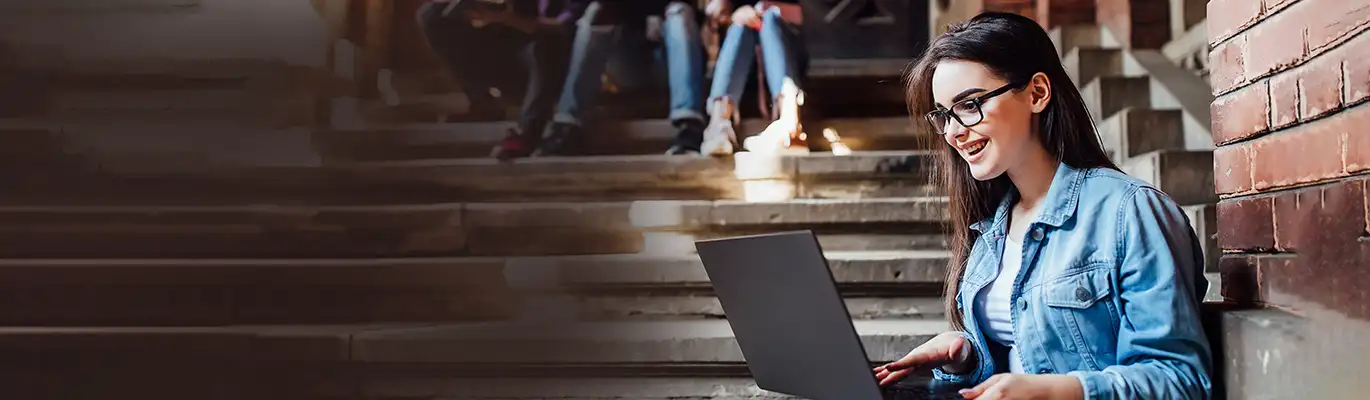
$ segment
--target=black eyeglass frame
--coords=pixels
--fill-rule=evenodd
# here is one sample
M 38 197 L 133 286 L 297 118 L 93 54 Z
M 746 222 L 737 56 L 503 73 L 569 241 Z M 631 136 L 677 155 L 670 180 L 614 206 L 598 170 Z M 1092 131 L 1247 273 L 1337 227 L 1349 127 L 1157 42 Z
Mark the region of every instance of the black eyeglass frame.
M 1012 90 L 1026 86 L 1028 82 L 1011 82 L 1003 86 L 994 90 L 987 92 L 983 95 L 953 103 L 950 108 L 935 110 L 925 114 L 925 119 L 932 127 L 942 135 L 946 134 L 945 125 L 939 127 L 934 119 L 941 114 L 949 114 L 951 118 L 956 120 L 958 124 L 968 128 L 979 124 L 984 121 L 983 108 L 984 103 L 994 97 Z M 974 104 L 975 110 L 979 115 L 978 121 L 968 124 L 963 121 L 957 113 L 950 111 L 962 104 Z

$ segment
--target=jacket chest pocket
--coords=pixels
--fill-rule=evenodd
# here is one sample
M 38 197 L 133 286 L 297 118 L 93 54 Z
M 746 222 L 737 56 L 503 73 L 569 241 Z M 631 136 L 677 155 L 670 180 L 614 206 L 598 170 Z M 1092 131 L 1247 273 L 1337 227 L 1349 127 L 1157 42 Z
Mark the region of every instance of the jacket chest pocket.
M 1111 268 L 1093 268 L 1057 279 L 1045 285 L 1043 295 L 1048 314 L 1047 318 L 1055 327 L 1055 332 L 1070 336 L 1059 339 L 1071 342 L 1088 366 L 1096 370 L 1113 363 L 1116 345 L 1116 332 L 1120 323 L 1119 314 L 1112 300 L 1115 293 L 1111 284 Z

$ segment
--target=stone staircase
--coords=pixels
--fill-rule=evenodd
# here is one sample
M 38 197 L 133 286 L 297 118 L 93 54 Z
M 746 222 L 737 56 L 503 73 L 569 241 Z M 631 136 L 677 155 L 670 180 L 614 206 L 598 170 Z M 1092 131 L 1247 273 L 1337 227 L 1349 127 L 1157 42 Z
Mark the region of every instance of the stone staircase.
M 1209 105 L 1212 101 L 1207 81 L 1177 64 L 1158 50 L 1124 49 L 1108 30 L 1092 25 L 1073 25 L 1054 28 L 1051 32 L 1071 79 L 1076 81 L 1096 123 L 1101 139 L 1114 162 L 1126 173 L 1156 186 L 1168 194 L 1187 211 L 1191 224 L 1200 237 L 1207 260 L 1206 273 L 1210 280 L 1209 300 L 1220 300 L 1217 264 L 1221 252 L 1216 243 L 1216 196 L 1213 184 L 1213 163 Z
M 663 120 L 630 120 L 596 127 L 591 156 L 498 162 L 483 158 L 505 128 L 499 124 L 432 125 L 418 120 L 312 132 L 309 151 L 281 150 L 270 137 L 299 146 L 301 137 L 289 130 L 230 140 L 217 133 L 118 122 L 114 127 L 172 141 L 159 148 L 127 146 L 101 129 L 111 116 L 149 121 L 203 118 L 225 103 L 174 100 L 186 94 L 159 92 L 187 74 L 164 70 L 112 97 L 84 84 L 62 88 L 60 114 L 2 121 L 25 153 L 2 177 L 14 191 L 0 205 L 0 360 L 0 386 L 31 394 L 127 393 L 144 398 L 180 397 L 326 399 L 549 398 L 784 398 L 756 388 L 693 248 L 696 239 L 804 229 L 816 231 L 872 361 L 889 361 L 947 328 L 939 298 L 947 255 L 942 230 L 946 202 L 925 178 L 928 155 L 902 111 L 901 96 L 871 96 L 884 104 L 846 113 L 838 93 L 900 93 L 898 71 L 838 63 L 815 68 L 814 100 L 835 92 L 805 125 L 812 138 L 831 127 L 857 152 L 844 156 L 823 153 L 783 156 L 744 154 L 724 159 L 658 156 L 672 134 Z M 1116 160 L 1171 193 L 1192 210 L 1198 228 L 1211 229 L 1212 208 L 1195 183 L 1211 185 L 1211 156 L 1191 144 L 1195 116 L 1158 80 L 1134 54 L 1115 48 L 1098 28 L 1072 27 L 1055 30 Z M 240 157 L 184 156 L 177 146 L 190 144 Z M 125 102 L 129 91 L 167 95 Z M 741 132 L 757 132 L 765 123 L 747 120 Z M 70 121 L 102 121 L 85 127 Z
M 52 87 L 45 112 L 1 120 L 16 158 L 1 177 L 14 192 L 0 201 L 0 337 L 6 381 L 18 393 L 86 397 L 96 393 L 126 393 L 142 397 L 307 398 L 737 398 L 770 397 L 755 387 L 693 247 L 695 239 L 800 229 L 817 231 L 872 360 L 888 361 L 946 328 L 939 296 L 946 254 L 940 227 L 946 203 L 925 180 L 926 151 L 920 149 L 907 117 L 896 113 L 873 117 L 818 103 L 806 125 L 811 136 L 833 128 L 858 152 L 843 157 L 826 153 L 820 140 L 813 155 L 773 156 L 745 155 L 723 159 L 657 156 L 672 135 L 664 120 L 632 120 L 596 127 L 592 156 L 497 162 L 484 157 L 503 132 L 500 124 L 437 125 L 402 121 L 374 127 L 318 130 L 308 140 L 318 153 L 275 149 L 267 160 L 250 153 L 269 146 L 271 133 L 298 146 L 296 130 L 270 129 L 259 121 L 244 80 L 220 89 L 179 85 L 199 74 L 152 66 L 153 72 L 109 72 L 96 81 L 121 83 L 115 91 L 88 82 Z M 898 70 L 875 74 L 838 63 L 817 71 L 814 93 L 848 91 L 852 82 L 898 95 Z M 245 136 L 225 139 L 220 130 L 157 122 L 193 120 L 221 116 Z M 215 90 L 231 91 L 240 102 L 213 102 Z M 899 96 L 884 96 L 886 108 L 900 110 Z M 749 119 L 743 131 L 756 133 L 765 123 Z M 78 388 L 61 383 L 73 379 L 91 382 Z

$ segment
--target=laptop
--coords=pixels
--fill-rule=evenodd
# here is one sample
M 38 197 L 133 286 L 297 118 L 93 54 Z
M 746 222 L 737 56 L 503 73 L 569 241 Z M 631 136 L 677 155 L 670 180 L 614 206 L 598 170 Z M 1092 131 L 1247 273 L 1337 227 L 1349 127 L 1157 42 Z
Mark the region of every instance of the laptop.
M 895 385 L 881 387 L 872 370 L 874 366 L 868 358 L 815 235 L 810 230 L 695 241 L 696 248 L 755 382 L 763 390 L 817 400 L 964 399 L 957 392 L 962 386 L 936 380 L 926 374 L 917 374 Z

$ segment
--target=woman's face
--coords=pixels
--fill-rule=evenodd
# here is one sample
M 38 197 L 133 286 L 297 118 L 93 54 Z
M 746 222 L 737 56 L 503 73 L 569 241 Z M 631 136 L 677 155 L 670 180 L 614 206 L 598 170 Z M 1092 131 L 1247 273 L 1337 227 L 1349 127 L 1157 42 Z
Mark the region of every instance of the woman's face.
M 1044 83 L 1045 76 L 1040 74 L 1026 87 L 1030 90 L 1011 90 L 984 100 L 976 113 L 973 106 L 955 106 L 958 102 L 981 97 L 1010 83 L 998 77 L 983 65 L 975 62 L 958 60 L 942 60 L 936 67 L 931 84 L 936 110 L 949 110 L 942 137 L 968 165 L 973 178 L 983 181 L 993 179 L 1007 171 L 1015 168 L 1029 151 L 1040 150 L 1041 146 L 1034 136 L 1034 114 L 1042 111 L 1047 103 L 1038 85 Z M 966 127 L 950 116 L 953 111 L 970 127 Z

